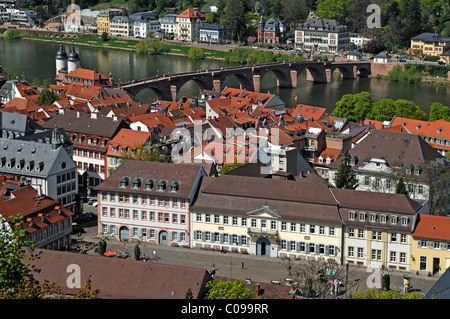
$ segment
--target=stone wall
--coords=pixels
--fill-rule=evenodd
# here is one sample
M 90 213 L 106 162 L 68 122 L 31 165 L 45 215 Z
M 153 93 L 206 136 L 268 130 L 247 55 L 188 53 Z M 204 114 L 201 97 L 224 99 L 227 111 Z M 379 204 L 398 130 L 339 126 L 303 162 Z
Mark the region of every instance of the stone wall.
M 392 68 L 398 64 L 403 65 L 402 63 L 392 62 L 380 63 L 372 62 L 371 65 L 371 75 L 375 76 L 379 74 L 380 75 L 387 76 L 390 70 L 392 70 Z

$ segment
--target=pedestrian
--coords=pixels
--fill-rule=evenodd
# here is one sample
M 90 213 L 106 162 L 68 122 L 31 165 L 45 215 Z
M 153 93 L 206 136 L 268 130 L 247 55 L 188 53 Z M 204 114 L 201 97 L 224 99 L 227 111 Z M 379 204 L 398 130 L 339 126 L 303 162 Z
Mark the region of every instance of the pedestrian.
M 244 262 L 241 263 L 241 268 L 244 269 Z

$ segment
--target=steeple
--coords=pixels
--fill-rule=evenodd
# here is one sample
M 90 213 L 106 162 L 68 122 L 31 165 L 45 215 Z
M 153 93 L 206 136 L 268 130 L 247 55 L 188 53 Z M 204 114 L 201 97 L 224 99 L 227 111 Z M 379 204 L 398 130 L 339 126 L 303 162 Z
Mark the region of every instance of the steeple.
M 67 70 L 68 64 L 68 58 L 67 54 L 64 49 L 62 43 L 60 43 L 60 47 L 56 54 L 55 58 L 56 62 L 56 74 L 58 75 L 60 70 L 62 69 Z
M 78 54 L 75 50 L 74 44 L 72 42 L 72 48 L 68 58 L 68 72 L 71 72 L 79 68 L 80 66 L 80 58 Z

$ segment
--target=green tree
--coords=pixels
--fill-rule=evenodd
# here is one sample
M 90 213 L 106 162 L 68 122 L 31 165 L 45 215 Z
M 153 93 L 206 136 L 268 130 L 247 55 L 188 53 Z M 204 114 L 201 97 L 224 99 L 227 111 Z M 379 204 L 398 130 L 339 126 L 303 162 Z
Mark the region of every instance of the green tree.
M 317 0 L 317 8 L 315 13 L 319 18 L 326 19 L 335 19 L 344 25 L 348 12 L 348 0 Z
M 42 106 L 49 105 L 53 104 L 56 100 L 59 100 L 59 98 L 57 94 L 52 91 L 44 89 L 44 90 L 41 91 L 38 97 L 37 103 Z
M 417 106 L 414 102 L 403 99 L 399 99 L 394 102 L 396 110 L 396 116 L 401 117 L 420 120 L 426 120 L 427 118 L 427 114 Z
M 191 47 L 188 52 L 188 58 L 191 59 L 196 60 L 200 60 L 204 58 L 204 53 L 202 48 L 198 47 Z
M 430 111 L 429 120 L 432 121 L 443 119 L 446 121 L 450 122 L 450 107 L 446 106 L 441 103 L 437 102 L 433 103 L 432 103 L 430 107 Z
M 7 220 L 0 216 L 0 292 L 16 291 L 19 286 L 26 280 L 34 281 L 33 272 L 38 270 L 35 267 L 23 261 L 32 260 L 40 255 L 34 252 L 34 242 L 25 238 L 26 230 L 20 226 L 24 223 L 22 216 L 7 219 Z
M 408 195 L 408 193 L 406 187 L 406 186 L 402 177 L 398 180 L 395 191 L 396 194 L 401 194 Z
M 400 291 L 396 290 L 378 290 L 374 288 L 373 287 L 370 291 L 354 292 L 353 299 L 425 299 L 425 297 L 423 297 L 421 293 L 401 293 Z
M 369 92 L 364 91 L 356 94 L 349 94 L 343 95 L 341 99 L 336 103 L 336 107 L 332 114 L 333 116 L 342 117 L 347 117 L 350 121 L 357 122 L 365 120 L 371 112 L 373 105 L 373 101 Z
M 164 47 L 167 43 L 159 38 L 148 36 L 145 40 L 139 41 L 135 46 L 136 52 L 139 54 L 145 54 L 154 55 L 158 54 L 164 50 Z
M 134 248 L 134 256 L 135 260 L 140 260 L 141 252 L 140 248 L 138 244 L 136 244 Z
M 400 0 L 400 16 L 402 24 L 404 27 L 403 31 L 404 41 L 403 45 L 407 46 L 409 44 L 409 40 L 413 37 L 422 33 L 423 30 L 421 20 L 422 22 L 421 11 L 420 0 Z
M 10 29 L 12 30 L 7 31 L 6 36 L 7 39 L 16 39 L 20 38 L 20 35 L 19 30 L 15 29 Z
M 254 295 L 252 291 L 246 287 L 246 281 L 238 279 L 233 281 L 229 278 L 226 282 L 221 280 L 217 283 L 216 281 L 212 280 L 208 282 L 206 286 L 209 289 L 206 295 L 208 299 L 253 299 Z
M 245 12 L 245 8 L 243 0 L 226 0 L 221 22 L 229 28 L 231 32 L 231 37 L 234 42 L 242 41 L 246 30 Z
M 103 32 L 101 35 L 101 38 L 103 42 L 105 42 L 109 40 L 108 34 L 107 32 Z
M 417 83 L 421 80 L 419 72 L 415 66 L 411 66 L 405 69 L 403 65 L 398 64 L 391 69 L 388 74 L 388 78 L 393 81 L 405 83 Z
M 98 246 L 98 254 L 99 256 L 103 256 L 106 251 L 107 244 L 105 240 L 104 241 L 103 239 L 99 241 Z
M 395 101 L 391 99 L 381 99 L 373 104 L 373 107 L 368 117 L 370 119 L 381 121 L 385 121 L 390 120 L 395 116 Z
M 353 170 L 350 163 L 351 157 L 348 151 L 349 150 L 345 150 L 343 157 L 337 171 L 335 178 L 335 184 L 337 188 L 348 189 L 356 189 L 358 183 L 355 172 Z

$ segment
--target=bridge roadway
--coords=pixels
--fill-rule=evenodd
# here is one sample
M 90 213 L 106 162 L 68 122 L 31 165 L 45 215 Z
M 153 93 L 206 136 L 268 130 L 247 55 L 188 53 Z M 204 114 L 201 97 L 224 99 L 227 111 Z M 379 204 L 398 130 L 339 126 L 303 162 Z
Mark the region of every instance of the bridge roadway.
M 157 75 L 149 78 L 138 80 L 134 80 L 117 86 L 135 97 L 142 89 L 149 89 L 155 92 L 158 98 L 162 100 L 176 101 L 177 93 L 183 85 L 192 80 L 197 84 L 200 90 L 212 90 L 220 92 L 222 83 L 229 77 L 234 75 L 238 80 L 242 89 L 246 89 L 250 91 L 260 92 L 260 83 L 265 74 L 271 71 L 276 75 L 278 87 L 288 87 L 293 88 L 297 87 L 297 76 L 305 69 L 307 73 L 307 80 L 316 82 L 329 83 L 331 80 L 331 75 L 334 70 L 339 69 L 343 79 L 354 79 L 360 76 L 367 76 L 371 74 L 371 62 L 314 62 L 276 62 L 239 66 L 208 70 L 200 70 L 191 72 Z

